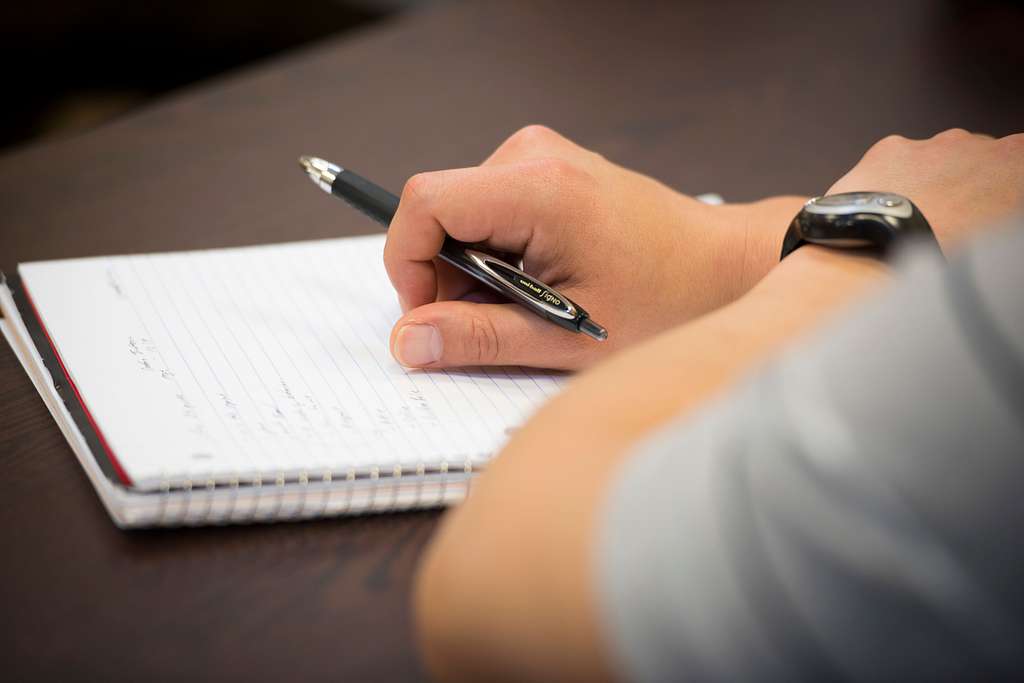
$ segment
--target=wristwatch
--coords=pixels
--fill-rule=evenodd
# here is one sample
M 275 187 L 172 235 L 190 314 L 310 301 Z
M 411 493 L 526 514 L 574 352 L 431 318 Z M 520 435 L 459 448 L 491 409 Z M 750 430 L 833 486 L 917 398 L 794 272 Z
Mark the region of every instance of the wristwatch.
M 910 239 L 928 243 L 938 249 L 939 245 L 929 224 L 916 206 L 907 198 L 897 194 L 880 192 L 848 192 L 813 198 L 807 202 L 791 223 L 783 241 L 780 260 L 807 243 L 836 248 L 868 250 L 882 258 L 890 256 L 894 248 Z

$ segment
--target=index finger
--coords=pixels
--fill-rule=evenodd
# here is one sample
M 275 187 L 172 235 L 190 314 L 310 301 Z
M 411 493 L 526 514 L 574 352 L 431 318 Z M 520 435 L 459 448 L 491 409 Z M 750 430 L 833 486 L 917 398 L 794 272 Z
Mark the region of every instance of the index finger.
M 568 221 L 580 219 L 581 193 L 590 191 L 593 180 L 585 171 L 562 159 L 531 159 L 517 164 L 469 168 L 418 174 L 406 183 L 398 209 L 390 227 L 384 251 L 384 264 L 405 311 L 437 300 L 437 275 L 434 263 L 447 234 L 460 241 L 485 244 L 494 250 L 526 255 L 531 251 L 543 253 L 552 247 L 558 236 L 554 230 L 545 230 L 544 226 L 566 227 Z M 578 207 L 574 212 L 567 212 L 564 207 Z

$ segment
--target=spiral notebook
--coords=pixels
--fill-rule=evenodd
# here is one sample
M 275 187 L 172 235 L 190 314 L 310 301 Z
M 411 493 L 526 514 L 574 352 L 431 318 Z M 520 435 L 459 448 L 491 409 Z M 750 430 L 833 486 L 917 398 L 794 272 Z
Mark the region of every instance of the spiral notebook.
M 383 234 L 363 237 L 214 250 L 72 259 L 21 264 L 0 288 L 3 331 L 116 524 L 123 527 L 285 520 L 446 505 L 465 497 L 470 483 L 518 425 L 559 390 L 564 378 L 556 373 L 512 367 L 432 371 L 407 370 L 392 360 L 387 347 L 390 328 L 400 313 L 382 265 Z

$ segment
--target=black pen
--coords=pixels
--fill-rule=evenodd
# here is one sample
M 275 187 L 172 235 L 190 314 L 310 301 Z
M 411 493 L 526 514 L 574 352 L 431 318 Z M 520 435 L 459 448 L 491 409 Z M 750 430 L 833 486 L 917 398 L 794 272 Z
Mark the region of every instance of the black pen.
M 537 315 L 573 332 L 582 333 L 598 341 L 607 340 L 607 330 L 593 321 L 586 311 L 563 295 L 519 269 L 471 245 L 446 236 L 438 256 L 511 300 L 524 306 Z M 316 185 L 325 191 L 345 201 L 351 206 L 385 226 L 390 224 L 398 208 L 400 198 L 352 172 L 317 157 L 301 156 L 299 163 Z

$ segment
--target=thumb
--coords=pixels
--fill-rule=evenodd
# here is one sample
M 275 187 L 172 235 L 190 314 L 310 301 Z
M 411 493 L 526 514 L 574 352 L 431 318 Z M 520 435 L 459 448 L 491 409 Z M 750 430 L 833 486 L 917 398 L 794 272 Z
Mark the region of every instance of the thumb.
M 562 328 L 529 312 L 517 304 L 484 304 L 465 301 L 440 301 L 419 307 L 408 312 L 394 326 L 390 340 L 391 354 L 405 367 L 434 368 L 486 365 L 523 365 L 546 368 L 569 369 L 581 367 L 595 351 L 596 342 Z

